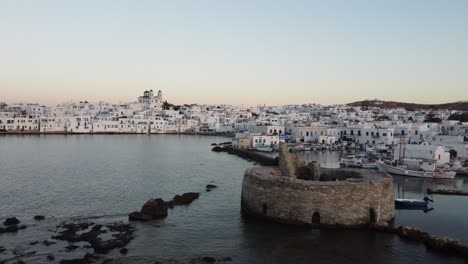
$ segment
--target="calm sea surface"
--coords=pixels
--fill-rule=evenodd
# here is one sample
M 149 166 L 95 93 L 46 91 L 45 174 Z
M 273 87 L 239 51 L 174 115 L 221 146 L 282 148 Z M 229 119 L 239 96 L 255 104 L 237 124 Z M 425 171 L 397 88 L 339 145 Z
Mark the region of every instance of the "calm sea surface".
M 210 256 L 217 258 L 231 257 L 235 263 L 465 263 L 464 260 L 427 251 L 423 245 L 404 241 L 393 235 L 364 231 L 318 230 L 280 225 L 241 217 L 240 211 L 240 195 L 244 170 L 254 165 L 233 155 L 210 152 L 212 142 L 224 142 L 227 138 L 167 135 L 148 136 L 126 135 L 113 136 L 105 135 L 79 135 L 73 136 L 0 136 L 0 219 L 15 215 L 29 228 L 14 234 L 0 234 L 0 247 L 6 248 L 7 252 L 0 255 L 0 261 L 11 258 L 13 250 L 24 252 L 36 251 L 37 256 L 30 259 L 29 263 L 48 263 L 42 254 L 53 253 L 59 258 L 83 257 L 85 249 L 70 253 L 63 252 L 64 245 L 59 243 L 48 247 L 40 245 L 30 246 L 29 242 L 49 239 L 54 233 L 56 225 L 64 221 L 89 220 L 97 222 L 127 221 L 127 214 L 140 208 L 148 198 L 159 197 L 168 200 L 176 194 L 193 191 L 202 192 L 201 197 L 189 206 L 175 208 L 166 219 L 147 223 L 131 223 L 137 227 L 136 238 L 128 245 L 129 253 L 125 258 L 114 253 L 109 256 L 119 258 L 118 263 L 153 263 L 157 261 L 175 260 L 183 263 L 199 257 Z M 468 244 L 468 197 L 432 196 L 435 201 L 431 212 L 415 211 L 397 211 L 396 224 L 418 226 L 433 234 L 454 237 Z M 435 186 L 443 188 L 468 189 L 468 182 L 463 178 L 435 182 L 411 178 L 395 178 L 395 191 L 398 197 L 413 198 L 423 198 L 426 188 Z M 319 160 L 324 167 L 336 167 L 339 153 L 334 152 L 300 154 L 307 160 Z M 219 186 L 211 192 L 204 192 L 204 186 L 210 182 Z M 39 223 L 31 219 L 36 214 L 46 215 L 47 220 Z

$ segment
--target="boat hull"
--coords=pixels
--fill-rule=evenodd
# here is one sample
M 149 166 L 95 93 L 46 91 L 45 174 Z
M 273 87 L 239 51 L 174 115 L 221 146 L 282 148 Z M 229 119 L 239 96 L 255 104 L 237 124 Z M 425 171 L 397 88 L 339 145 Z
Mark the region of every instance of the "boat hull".
M 419 200 L 401 199 L 396 199 L 395 202 L 395 206 L 398 208 L 422 208 L 427 207 L 428 203 L 427 201 L 423 200 Z
M 407 170 L 403 168 L 396 167 L 388 165 L 381 161 L 380 160 L 377 164 L 379 171 L 386 172 L 392 174 L 404 176 L 416 177 L 427 178 L 434 178 L 434 172 L 416 171 L 411 170 Z

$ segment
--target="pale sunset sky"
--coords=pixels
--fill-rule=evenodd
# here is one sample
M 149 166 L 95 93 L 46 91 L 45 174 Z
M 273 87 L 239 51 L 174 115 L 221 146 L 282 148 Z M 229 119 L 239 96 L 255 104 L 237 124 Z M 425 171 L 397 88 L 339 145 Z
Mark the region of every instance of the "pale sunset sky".
M 28 102 L 52 105 L 71 100 L 122 102 L 135 101 L 145 89 L 162 90 L 166 99 L 173 103 L 219 103 L 245 105 L 311 103 L 334 104 L 374 98 L 423 103 L 437 103 L 468 100 L 468 1 L 464 0 L 361 0 L 304 1 L 242 0 L 170 0 L 166 1 L 146 0 L 0 0 L 0 102 Z

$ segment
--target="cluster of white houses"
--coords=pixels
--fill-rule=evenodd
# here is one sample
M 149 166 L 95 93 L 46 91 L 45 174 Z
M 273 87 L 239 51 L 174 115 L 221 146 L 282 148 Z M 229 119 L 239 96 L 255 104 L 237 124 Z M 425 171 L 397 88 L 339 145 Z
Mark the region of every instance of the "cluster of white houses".
M 427 113 L 420 111 L 408 111 L 404 109 L 382 109 L 375 107 L 367 109 L 343 105 L 324 106 L 315 104 L 299 105 L 242 107 L 226 105 L 191 105 L 175 106 L 165 103 L 161 91 L 148 90 L 139 97 L 137 102 L 122 104 L 112 104 L 104 102 L 92 103 L 86 101 L 77 103 L 67 103 L 52 107 L 43 106 L 36 104 L 10 104 L 0 103 L 0 131 L 7 132 L 74 133 L 130 133 L 134 134 L 183 133 L 236 133 L 236 143 L 244 147 L 257 145 L 276 146 L 282 139 L 287 138 L 293 142 L 316 142 L 326 144 L 345 141 L 363 145 L 394 145 L 399 143 L 402 137 L 408 143 L 419 144 L 423 143 L 443 146 L 457 151 L 459 156 L 468 156 L 467 150 L 468 124 L 454 120 L 446 120 L 454 111 L 442 110 L 430 113 L 443 121 L 438 123 L 424 122 Z

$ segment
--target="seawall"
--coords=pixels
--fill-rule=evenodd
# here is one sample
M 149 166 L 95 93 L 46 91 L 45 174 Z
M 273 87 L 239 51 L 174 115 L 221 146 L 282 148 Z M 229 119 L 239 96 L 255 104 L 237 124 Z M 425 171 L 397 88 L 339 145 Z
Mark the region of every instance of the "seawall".
M 247 150 L 245 150 L 233 147 L 226 147 L 225 149 L 227 153 L 238 156 L 245 159 L 252 160 L 261 164 L 261 165 L 268 166 L 278 166 L 278 158 L 275 158 L 267 156 L 262 154 Z

